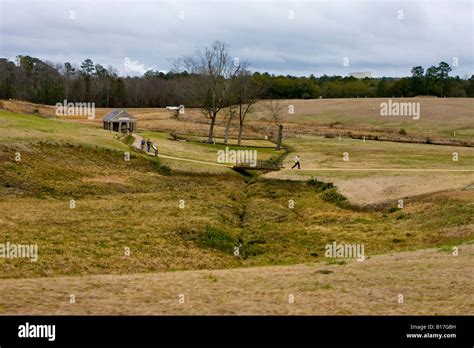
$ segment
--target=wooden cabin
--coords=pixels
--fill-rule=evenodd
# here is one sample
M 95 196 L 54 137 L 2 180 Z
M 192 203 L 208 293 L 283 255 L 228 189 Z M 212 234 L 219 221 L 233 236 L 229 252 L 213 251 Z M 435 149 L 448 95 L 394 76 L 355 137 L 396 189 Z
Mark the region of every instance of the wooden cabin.
M 111 112 L 104 116 L 103 121 L 103 129 L 121 133 L 132 133 L 136 132 L 137 126 L 137 119 L 124 110 L 118 109 Z

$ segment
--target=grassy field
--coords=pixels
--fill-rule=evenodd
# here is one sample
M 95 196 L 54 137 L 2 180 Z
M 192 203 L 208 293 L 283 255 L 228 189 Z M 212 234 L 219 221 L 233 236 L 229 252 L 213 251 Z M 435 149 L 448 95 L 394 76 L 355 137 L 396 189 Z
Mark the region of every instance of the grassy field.
M 321 132 L 335 134 L 349 132 L 356 134 L 399 136 L 400 129 L 405 130 L 408 138 L 412 137 L 423 141 L 427 138 L 435 139 L 460 140 L 474 141 L 474 98 L 432 98 L 421 97 L 417 98 L 390 98 L 395 102 L 420 103 L 420 120 L 414 120 L 410 117 L 380 117 L 380 104 L 388 101 L 389 98 L 314 99 L 310 100 L 280 100 L 283 109 L 281 119 L 285 126 L 285 134 L 317 134 Z M 174 112 L 164 109 L 142 108 L 138 109 L 128 108 L 129 112 L 139 119 L 140 129 L 207 136 L 208 120 L 198 109 L 186 108 L 184 114 L 175 119 Z M 266 101 L 260 101 L 248 118 L 248 125 L 244 130 L 244 137 L 264 139 L 264 136 L 276 136 L 277 128 L 267 112 Z M 54 116 L 54 108 L 49 106 L 40 106 L 30 103 L 15 101 L 2 101 L 4 108 L 12 111 L 30 113 L 36 111 L 45 115 Z M 97 119 L 90 121 L 81 117 L 62 117 L 77 122 L 100 125 L 103 116 L 113 109 L 100 108 L 96 110 Z M 216 126 L 216 136 L 223 137 L 225 121 L 222 119 L 227 110 L 223 110 Z M 237 133 L 236 120 L 230 134 L 235 137 Z M 293 113 L 288 113 L 291 105 Z
M 321 180 L 335 183 L 343 194 L 347 196 L 353 203 L 364 205 L 390 202 L 395 202 L 400 199 L 426 193 L 451 189 L 462 189 L 474 184 L 474 148 L 467 147 L 371 141 L 366 141 L 347 138 L 328 138 L 306 135 L 290 138 L 285 142 L 294 150 L 286 159 L 284 163 L 285 169 L 278 172 L 269 173 L 265 177 L 272 178 L 307 180 L 312 177 L 316 177 Z M 300 154 L 302 170 L 291 170 L 295 153 Z M 453 160 L 453 153 L 457 154 L 457 161 Z M 348 161 L 344 160 L 346 154 Z
M 154 143 L 158 145 L 160 154 L 210 162 L 217 162 L 219 150 L 225 150 L 226 146 L 231 150 L 247 149 L 257 151 L 257 159 L 261 160 L 276 159 L 284 153 L 284 150 L 276 151 L 273 144 L 269 141 L 261 140 L 244 141 L 241 147 L 236 146 L 235 141 L 230 142 L 228 146 L 218 143 L 220 139 L 216 139 L 216 145 L 203 143 L 203 139 L 190 137 L 191 141 L 174 141 L 168 133 L 145 131 L 138 134 L 146 139 L 150 139 Z
M 363 171 L 369 167 L 384 169 L 473 169 L 474 152 L 471 148 L 354 140 L 318 137 L 311 134 L 289 136 L 284 139 L 290 154 L 285 158 L 285 170 L 263 174 L 242 175 L 224 167 L 149 156 L 132 149 L 130 140 L 100 129 L 94 124 L 0 111 L 0 223 L 2 242 L 36 244 L 40 247 L 38 261 L 0 258 L 0 275 L 3 301 L 0 305 L 8 313 L 23 313 L 26 308 L 13 306 L 9 300 L 16 296 L 8 284 L 23 284 L 33 291 L 53 277 L 76 276 L 72 278 L 57 278 L 58 294 L 64 292 L 64 284 L 75 285 L 87 297 L 92 295 L 85 290 L 92 282 L 108 292 L 116 280 L 134 278 L 129 274 L 195 270 L 223 270 L 204 273 L 174 272 L 163 277 L 184 276 L 180 281 L 192 286 L 194 277 L 224 278 L 226 287 L 254 289 L 245 279 L 259 278 L 257 267 L 308 264 L 335 269 L 345 266 L 346 261 L 324 258 L 325 245 L 333 242 L 365 245 L 365 256 L 380 261 L 380 270 L 390 266 L 381 254 L 405 252 L 429 248 L 448 250 L 455 244 L 467 249 L 474 237 L 474 177 L 472 172 L 379 172 Z M 166 127 L 141 130 L 139 134 L 152 139 L 159 147 L 160 154 L 215 163 L 217 150 L 223 145 L 203 144 L 199 135 L 187 142 L 171 140 Z M 328 302 L 342 290 L 334 283 L 300 283 L 310 270 L 301 265 L 267 269 L 269 280 L 281 268 L 280 289 L 283 295 L 292 288 L 312 298 L 325 294 Z M 251 307 L 258 296 L 253 298 L 240 311 L 228 303 L 226 295 L 220 294 L 222 306 L 203 308 L 202 300 L 182 313 L 261 313 Z M 458 313 L 450 301 L 446 310 L 435 309 L 445 301 L 442 288 L 432 289 L 433 300 L 425 310 L 422 299 L 406 313 Z M 269 143 L 263 137 L 245 141 L 243 149 L 257 149 L 259 159 L 275 158 L 284 154 L 267 147 Z M 272 306 L 275 298 L 262 297 L 268 301 L 263 313 L 310 314 L 315 304 L 293 309 Z M 375 291 L 387 292 L 379 281 L 369 281 L 366 275 L 371 274 L 369 266 L 360 275 L 362 282 L 349 296 L 353 296 L 369 283 Z M 40 313 L 70 313 L 63 307 L 54 307 L 46 295 Z M 79 306 L 75 313 L 115 313 L 116 304 L 111 302 L 95 312 Z M 303 171 L 288 169 L 295 153 L 301 154 Z M 390 200 L 387 206 L 373 208 L 374 196 Z M 348 305 L 331 307 L 331 313 L 350 313 Z M 381 303 L 362 313 L 385 313 Z M 328 188 L 311 177 L 327 182 L 334 182 L 340 189 Z M 93 278 L 92 275 L 120 275 L 133 278 Z M 395 208 L 396 200 L 402 197 L 407 200 L 403 209 Z M 122 313 L 149 313 L 144 308 L 137 307 L 138 312 L 127 309 Z M 171 307 L 163 307 L 164 313 L 181 313 Z M 458 259 L 462 267 L 468 267 L 469 258 Z M 413 273 L 435 264 L 429 260 Z M 459 161 L 452 162 L 452 151 L 459 152 Z M 230 282 L 233 274 L 245 284 Z M 343 152 L 349 152 L 349 163 L 342 160 Z M 460 295 L 452 301 L 457 305 L 465 299 Z M 402 313 L 397 309 L 386 308 L 386 313 Z M 146 284 L 154 275 L 141 275 Z M 465 303 L 460 307 L 464 312 L 473 306 Z M 447 273 L 453 267 L 442 261 Z M 232 268 L 249 267 L 248 273 Z M 145 295 L 135 300 L 149 303 Z M 22 278 L 38 278 L 30 283 Z
M 380 104 L 388 101 L 389 98 L 364 98 L 301 100 L 285 100 L 280 103 L 285 106 L 293 106 L 294 113 L 283 112 L 282 119 L 291 130 L 299 125 L 308 128 L 327 126 L 336 132 L 345 130 L 354 132 L 361 131 L 372 131 L 392 133 L 398 133 L 400 129 L 404 129 L 408 135 L 417 135 L 423 137 L 442 137 L 451 138 L 455 137 L 470 140 L 474 140 L 474 100 L 469 98 L 390 98 L 395 102 L 420 103 L 420 120 L 414 120 L 410 117 L 380 117 Z M 264 102 L 261 102 L 260 110 L 253 115 L 253 119 L 261 121 L 268 117 L 263 106 Z
M 97 146 L 104 148 L 120 150 L 125 150 L 129 147 L 120 142 L 116 141 L 116 135 L 114 134 L 97 128 L 92 125 L 83 125 L 78 128 L 77 124 L 53 118 L 47 118 L 23 114 L 14 113 L 6 111 L 0 111 L 0 123 L 1 127 L 0 138 L 0 143 L 3 145 L 22 143 L 48 142 L 79 144 L 90 147 Z
M 359 211 L 338 202 L 338 196 L 333 196 L 306 182 L 244 177 L 227 169 L 219 174 L 213 173 L 187 172 L 178 167 L 169 169 L 154 158 L 132 152 L 130 161 L 124 161 L 123 143 L 106 132 L 71 124 L 37 117 L 8 114 L 3 116 L 21 123 L 32 117 L 28 128 L 39 132 L 43 123 L 48 127 L 53 127 L 58 139 L 70 139 L 65 143 L 34 143 L 26 147 L 20 130 L 16 136 L 17 141 L 8 140 L 2 148 L 2 189 L 1 210 L 5 213 L 1 220 L 3 235 L 9 240 L 34 241 L 39 244 L 42 256 L 36 264 L 23 260 L 5 261 L 1 272 L 2 278 L 111 273 L 146 272 L 161 270 L 214 268 L 307 262 L 321 259 L 325 245 L 334 241 L 353 243 L 367 243 L 367 254 L 377 254 L 395 250 L 410 250 L 466 241 L 471 234 L 452 235 L 449 231 L 465 225 L 471 226 L 474 206 L 469 205 L 472 190 L 411 203 L 403 212 Z M 213 145 L 160 140 L 161 133 L 144 133 L 151 136 L 155 135 L 166 152 L 167 142 L 182 147 L 171 152 L 178 156 L 187 151 L 191 159 L 203 153 L 200 158 L 211 160 L 215 155 Z M 95 143 L 106 147 L 82 145 L 88 132 L 97 132 Z M 123 263 L 125 247 L 134 251 L 134 262 Z M 239 245 L 239 239 L 243 244 L 240 258 L 233 255 L 234 248 Z M 70 134 L 85 134 L 77 143 Z M 22 155 L 20 163 L 13 160 L 17 151 Z M 68 208 L 71 199 L 75 200 L 75 209 Z M 184 209 L 179 207 L 180 200 L 185 200 Z M 289 207 L 289 200 L 294 201 L 294 208 Z
M 82 315 L 470 315 L 474 314 L 473 287 L 469 272 L 474 266 L 474 245 L 460 246 L 458 256 L 453 256 L 450 251 L 435 249 L 375 256 L 362 263 L 354 261 L 342 265 L 334 264 L 311 264 L 292 266 L 280 266 L 225 270 L 208 270 L 164 273 L 27 279 L 16 279 L 0 282 L 0 314 L 21 315 L 29 314 Z M 75 295 L 75 304 L 69 303 L 70 295 Z M 403 295 L 403 303 L 398 302 L 399 295 Z M 294 303 L 289 302 L 291 295 Z

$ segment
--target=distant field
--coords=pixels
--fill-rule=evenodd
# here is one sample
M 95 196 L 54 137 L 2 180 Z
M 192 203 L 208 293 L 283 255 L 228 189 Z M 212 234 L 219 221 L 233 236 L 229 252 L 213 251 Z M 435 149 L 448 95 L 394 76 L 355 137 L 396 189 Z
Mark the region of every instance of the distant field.
M 292 128 L 301 125 L 306 127 L 326 125 L 332 125 L 333 129 L 342 129 L 355 131 L 360 130 L 389 130 L 397 132 L 401 129 L 406 130 L 408 134 L 422 135 L 427 136 L 453 138 L 455 131 L 458 138 L 474 140 L 474 98 L 390 98 L 394 101 L 401 102 L 420 103 L 420 120 L 414 120 L 410 117 L 380 117 L 380 104 L 388 101 L 389 98 L 352 98 L 348 99 L 285 100 L 280 103 L 286 107 L 282 116 L 283 120 Z M 260 110 L 252 116 L 252 120 L 260 121 L 268 117 L 263 106 L 266 102 L 260 102 Z M 290 104 L 294 107 L 294 114 L 289 114 L 287 109 Z
M 474 141 L 474 98 L 392 98 L 398 102 L 413 102 L 420 103 L 420 120 L 414 120 L 410 117 L 380 117 L 380 103 L 388 101 L 388 98 L 315 99 L 309 100 L 280 100 L 279 102 L 283 107 L 282 119 L 285 124 L 285 134 L 290 136 L 294 133 L 313 134 L 318 131 L 331 132 L 347 132 L 373 134 L 397 134 L 402 128 L 406 131 L 408 137 L 413 136 L 423 139 L 427 137 L 466 140 Z M 139 120 L 139 128 L 160 131 L 207 136 L 208 120 L 203 113 L 196 109 L 186 108 L 184 114 L 174 119 L 175 113 L 166 109 L 140 108 L 128 108 L 127 110 Z M 268 101 L 260 101 L 255 108 L 255 112 L 248 116 L 248 125 L 245 129 L 244 135 L 251 138 L 268 136 L 277 132 L 277 128 L 270 118 L 265 106 Z M 54 108 L 50 106 L 39 106 L 29 103 L 13 101 L 3 101 L 4 108 L 20 112 L 31 112 L 35 109 L 46 115 L 54 116 Z M 102 117 L 113 109 L 96 108 L 97 119 L 93 121 L 86 120 L 82 117 L 63 117 L 81 122 L 100 125 Z M 216 136 L 223 137 L 224 131 L 224 116 L 227 110 L 222 110 L 216 128 Z M 232 137 L 237 135 L 237 119 L 231 131 Z M 294 114 L 288 114 L 290 104 L 293 108 Z

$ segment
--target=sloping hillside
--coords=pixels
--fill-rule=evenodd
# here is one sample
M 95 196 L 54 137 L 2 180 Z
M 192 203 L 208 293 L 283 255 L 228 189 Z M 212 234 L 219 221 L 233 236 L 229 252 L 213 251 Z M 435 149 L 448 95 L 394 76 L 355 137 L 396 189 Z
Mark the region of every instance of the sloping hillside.
M 474 266 L 474 244 L 460 246 L 458 256 L 453 256 L 449 248 L 442 251 L 434 249 L 375 256 L 363 262 L 352 261 L 342 265 L 313 264 L 290 266 L 258 267 L 245 269 L 192 271 L 114 276 L 113 275 L 5 280 L 0 283 L 0 313 L 4 314 L 143 315 L 335 315 L 474 315 L 474 286 L 471 277 Z M 70 295 L 75 295 L 75 304 L 70 303 Z M 403 296 L 403 303 L 399 303 L 399 294 Z

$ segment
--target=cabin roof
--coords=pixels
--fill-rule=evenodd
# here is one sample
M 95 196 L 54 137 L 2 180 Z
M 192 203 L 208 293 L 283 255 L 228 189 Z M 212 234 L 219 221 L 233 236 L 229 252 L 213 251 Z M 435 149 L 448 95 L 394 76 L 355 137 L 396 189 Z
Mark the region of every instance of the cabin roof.
M 104 116 L 103 121 L 106 122 L 110 122 L 129 121 L 136 121 L 137 119 L 131 115 L 126 111 L 122 109 L 116 109 L 109 113 Z

